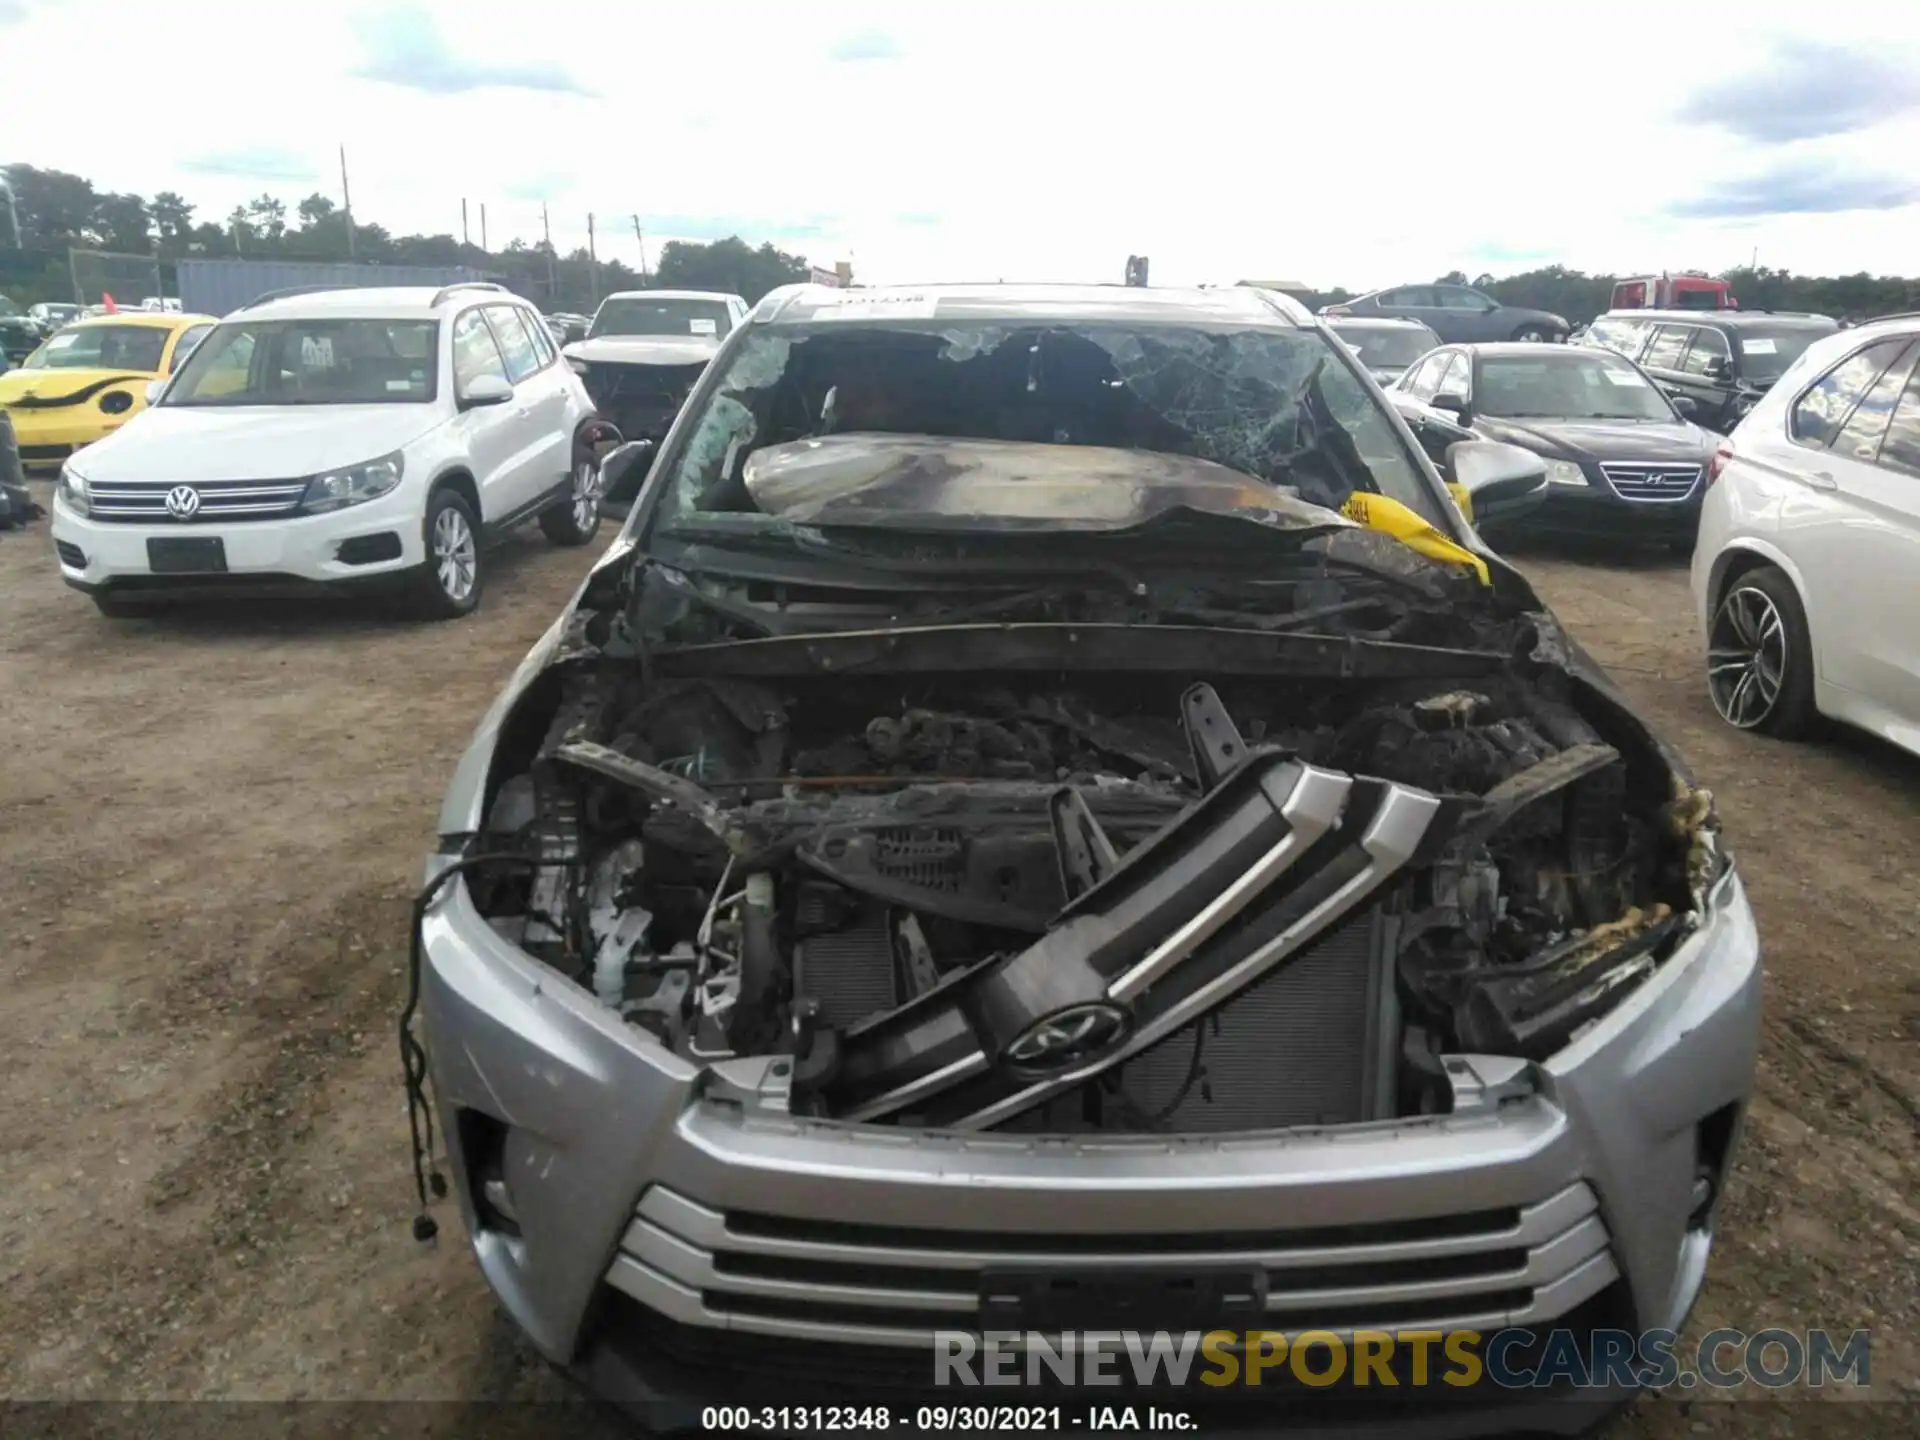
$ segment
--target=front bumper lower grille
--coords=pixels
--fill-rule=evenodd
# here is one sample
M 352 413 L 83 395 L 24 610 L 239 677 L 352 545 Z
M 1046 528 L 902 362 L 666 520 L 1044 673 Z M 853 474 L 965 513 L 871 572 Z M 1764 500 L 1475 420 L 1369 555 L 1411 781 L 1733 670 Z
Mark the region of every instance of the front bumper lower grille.
M 1607 482 L 1622 499 L 1638 502 L 1681 502 L 1692 498 L 1699 484 L 1703 467 L 1698 464 L 1647 462 L 1605 462 L 1599 467 Z
M 216 521 L 247 521 L 288 517 L 297 511 L 306 489 L 306 480 L 241 480 L 200 483 L 185 487 L 169 483 L 114 483 L 94 481 L 90 485 L 90 517 L 98 521 L 121 523 L 194 523 Z M 168 495 L 178 488 L 189 488 L 197 495 L 197 510 L 182 518 L 168 508 Z
M 1339 1335 L 1410 1328 L 1494 1330 L 1552 1323 L 1620 1277 L 1594 1191 L 1581 1181 L 1530 1205 L 1401 1222 L 1247 1234 L 1055 1235 L 936 1231 L 717 1211 L 657 1183 L 645 1192 L 606 1277 L 607 1283 L 677 1324 L 796 1339 L 871 1346 L 932 1347 L 936 1333 L 1020 1327 L 982 1323 L 994 1274 L 1030 1267 L 1056 1271 L 1245 1269 L 1265 1275 L 1264 1326 L 1287 1331 L 1326 1330 Z M 1221 1329 L 1251 1329 L 1241 1314 L 1222 1318 Z M 1191 1330 L 1190 1321 L 1160 1328 Z

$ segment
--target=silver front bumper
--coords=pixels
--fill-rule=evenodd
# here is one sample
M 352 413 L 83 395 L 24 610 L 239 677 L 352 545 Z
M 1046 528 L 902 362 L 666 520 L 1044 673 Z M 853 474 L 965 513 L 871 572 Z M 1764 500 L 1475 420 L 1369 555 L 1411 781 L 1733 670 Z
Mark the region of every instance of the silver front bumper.
M 978 1270 L 1035 1254 L 1138 1263 L 1258 1263 L 1268 1268 L 1274 1329 L 1473 1328 L 1552 1321 L 1620 1280 L 1639 1326 L 1679 1328 L 1702 1280 L 1712 1229 L 1692 1222 L 1703 1121 L 1745 1101 L 1752 1085 L 1759 1020 L 1759 946 L 1743 891 L 1731 873 L 1719 883 L 1709 920 L 1624 1004 L 1537 1071 L 1531 1091 L 1474 1114 L 1264 1135 L 1077 1139 L 854 1126 L 751 1113 L 700 1095 L 700 1072 L 495 935 L 456 882 L 427 918 L 423 1005 L 431 1070 L 461 1205 L 482 1268 L 503 1304 L 549 1358 L 571 1360 L 597 1294 L 608 1285 L 678 1325 L 867 1347 L 926 1345 L 934 1328 L 975 1328 Z M 506 1123 L 504 1170 L 519 1235 L 478 1224 L 456 1115 L 469 1108 Z

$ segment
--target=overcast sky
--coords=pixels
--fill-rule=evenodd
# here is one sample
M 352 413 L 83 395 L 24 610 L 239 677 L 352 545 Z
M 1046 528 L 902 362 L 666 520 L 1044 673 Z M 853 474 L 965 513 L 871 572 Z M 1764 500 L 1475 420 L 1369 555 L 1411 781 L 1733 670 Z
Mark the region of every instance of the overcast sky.
M 1628 3 L 1592 6 L 1348 0 L 1347 4 L 1067 3 L 726 4 L 596 0 L 425 0 L 380 4 L 319 0 L 0 0 L 0 159 L 80 172 L 110 190 L 178 190 L 210 220 L 266 190 L 292 203 L 317 188 L 339 199 L 338 145 L 345 144 L 356 216 L 394 230 L 459 233 L 464 196 L 476 242 L 484 202 L 489 242 L 539 238 L 542 199 L 562 249 L 582 243 L 594 212 L 602 255 L 637 261 L 636 211 L 652 255 L 665 237 L 767 239 L 822 263 L 851 258 L 861 280 L 1119 279 L 1128 252 L 1149 254 L 1155 283 L 1278 279 L 1366 288 L 1458 269 L 1502 274 L 1556 261 L 1587 270 L 1724 268 L 1750 259 L 1806 273 L 1920 273 L 1920 4 Z

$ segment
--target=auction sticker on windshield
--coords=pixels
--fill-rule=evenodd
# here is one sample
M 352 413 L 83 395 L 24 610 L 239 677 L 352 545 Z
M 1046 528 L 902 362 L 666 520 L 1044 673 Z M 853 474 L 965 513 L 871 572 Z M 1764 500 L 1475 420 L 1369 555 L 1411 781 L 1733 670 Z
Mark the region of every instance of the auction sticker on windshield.
M 1774 339 L 1763 337 L 1753 337 L 1743 340 L 1743 351 L 1748 354 L 1766 354 L 1770 355 L 1776 353 L 1776 345 Z
M 690 333 L 694 335 L 711 336 L 717 334 L 717 326 L 715 321 L 711 318 L 696 317 L 689 320 Z
M 912 319 L 932 318 L 936 313 L 938 301 L 937 296 L 916 293 L 881 296 L 867 296 L 845 292 L 818 300 L 814 310 L 814 318 L 823 320 Z
M 1620 386 L 1643 387 L 1647 384 L 1646 380 L 1638 374 L 1629 370 L 1608 368 L 1604 372 L 1611 383 Z

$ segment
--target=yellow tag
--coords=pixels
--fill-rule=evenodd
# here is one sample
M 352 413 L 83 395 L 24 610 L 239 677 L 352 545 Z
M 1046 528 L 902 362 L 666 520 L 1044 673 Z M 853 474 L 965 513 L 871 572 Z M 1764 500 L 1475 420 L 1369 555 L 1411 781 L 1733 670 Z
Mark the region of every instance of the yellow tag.
M 1483 560 L 1447 537 L 1405 505 L 1386 496 L 1355 490 L 1342 508 L 1345 515 L 1361 524 L 1391 536 L 1431 559 L 1471 567 L 1483 585 L 1491 585 L 1490 571 Z

